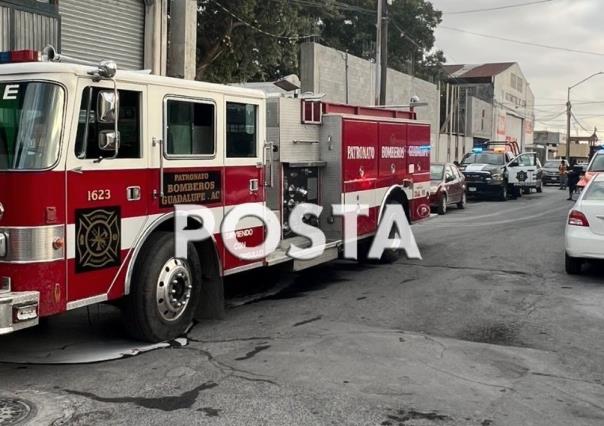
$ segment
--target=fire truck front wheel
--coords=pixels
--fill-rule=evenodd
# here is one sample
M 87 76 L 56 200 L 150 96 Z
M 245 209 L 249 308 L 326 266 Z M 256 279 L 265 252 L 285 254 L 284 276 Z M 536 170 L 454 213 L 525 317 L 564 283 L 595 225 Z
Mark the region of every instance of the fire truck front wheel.
M 151 342 L 159 342 L 173 339 L 182 335 L 191 323 L 201 296 L 201 266 L 198 254 L 193 245 L 189 244 L 187 261 L 174 258 L 174 238 L 171 232 L 157 232 L 151 236 L 142 249 L 134 269 L 131 293 L 128 297 L 124 312 L 126 325 L 133 338 Z

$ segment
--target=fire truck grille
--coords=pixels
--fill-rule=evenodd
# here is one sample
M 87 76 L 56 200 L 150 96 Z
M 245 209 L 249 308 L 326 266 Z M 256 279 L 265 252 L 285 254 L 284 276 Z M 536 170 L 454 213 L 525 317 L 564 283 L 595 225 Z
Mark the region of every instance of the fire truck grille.
M 22 424 L 29 419 L 34 412 L 33 405 L 25 401 L 16 399 L 6 399 L 0 398 L 0 426 L 10 426 Z

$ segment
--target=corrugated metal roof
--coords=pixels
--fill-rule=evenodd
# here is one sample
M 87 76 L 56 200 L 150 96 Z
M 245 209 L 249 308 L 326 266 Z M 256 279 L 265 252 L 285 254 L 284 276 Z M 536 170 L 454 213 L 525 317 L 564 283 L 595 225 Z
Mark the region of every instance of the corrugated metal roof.
M 507 62 L 505 63 L 471 64 L 444 65 L 444 69 L 451 77 L 463 79 L 494 77 L 516 64 L 513 62 Z

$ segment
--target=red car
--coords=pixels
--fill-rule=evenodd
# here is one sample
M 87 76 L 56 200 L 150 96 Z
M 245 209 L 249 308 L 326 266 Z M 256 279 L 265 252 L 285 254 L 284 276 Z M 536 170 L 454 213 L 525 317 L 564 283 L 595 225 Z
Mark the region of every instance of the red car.
M 465 177 L 455 165 L 450 163 L 431 163 L 431 188 L 430 201 L 431 207 L 435 209 L 441 215 L 446 214 L 449 205 L 456 205 L 460 209 L 464 209 L 466 205 L 466 188 Z

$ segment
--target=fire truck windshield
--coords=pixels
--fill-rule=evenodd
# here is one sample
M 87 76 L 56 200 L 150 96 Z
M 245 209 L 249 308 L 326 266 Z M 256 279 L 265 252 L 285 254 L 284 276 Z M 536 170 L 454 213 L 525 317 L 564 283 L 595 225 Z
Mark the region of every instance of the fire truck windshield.
M 45 82 L 0 82 L 0 170 L 38 170 L 52 167 L 58 159 L 61 134 L 63 125 L 64 91 L 59 85 Z

